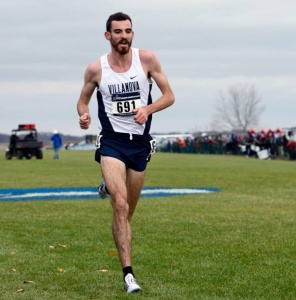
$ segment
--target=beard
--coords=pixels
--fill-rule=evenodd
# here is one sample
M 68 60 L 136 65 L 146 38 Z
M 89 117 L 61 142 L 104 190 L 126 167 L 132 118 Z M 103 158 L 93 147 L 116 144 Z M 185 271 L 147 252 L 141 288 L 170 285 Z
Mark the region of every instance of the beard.
M 132 41 L 129 42 L 128 40 L 124 39 L 123 39 L 118 42 L 116 42 L 113 40 L 111 40 L 111 44 L 114 49 L 120 54 L 123 55 L 128 53 L 132 45 Z M 124 42 L 125 42 L 125 44 L 121 43 Z

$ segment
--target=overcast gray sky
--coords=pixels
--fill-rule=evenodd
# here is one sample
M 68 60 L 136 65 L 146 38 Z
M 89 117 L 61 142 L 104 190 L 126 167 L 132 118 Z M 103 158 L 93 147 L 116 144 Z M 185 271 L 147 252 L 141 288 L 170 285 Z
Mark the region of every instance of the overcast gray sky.
M 290 0 L 151 0 L 147 1 L 137 0 L 122 1 L 108 0 L 46 0 L 1 0 L 0 7 L 0 108 L 1 114 L 0 133 L 9 133 L 21 123 L 35 123 L 40 132 L 50 132 L 56 129 L 62 133 L 75 135 L 94 134 L 98 133 L 97 106 L 95 92 L 91 102 L 92 125 L 88 131 L 82 131 L 79 127 L 76 106 L 82 85 L 84 72 L 88 64 L 109 51 L 111 45 L 104 39 L 105 24 L 109 15 L 118 11 L 122 11 L 132 16 L 135 34 L 133 46 L 151 50 L 156 53 L 170 81 L 176 97 L 175 105 L 166 110 L 155 114 L 152 132 L 165 133 L 176 131 L 181 132 L 204 131 L 208 130 L 215 113 L 215 104 L 221 91 L 226 92 L 229 86 L 239 83 L 254 85 L 266 108 L 257 129 L 296 126 L 296 0 Z M 154 89 L 154 100 L 159 95 L 155 84 Z

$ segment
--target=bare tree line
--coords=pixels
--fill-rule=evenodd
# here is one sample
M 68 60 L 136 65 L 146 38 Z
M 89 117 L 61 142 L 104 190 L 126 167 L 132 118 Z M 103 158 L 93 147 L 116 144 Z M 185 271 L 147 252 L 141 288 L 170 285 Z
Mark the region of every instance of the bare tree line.
M 216 103 L 215 107 L 216 113 L 212 122 L 211 126 L 215 128 L 219 128 L 225 130 L 239 130 L 246 131 L 250 128 L 259 124 L 260 116 L 265 109 L 265 107 L 262 103 L 262 99 L 259 97 L 258 92 L 255 86 L 250 84 L 234 84 L 228 88 L 227 92 L 219 91 L 219 97 Z

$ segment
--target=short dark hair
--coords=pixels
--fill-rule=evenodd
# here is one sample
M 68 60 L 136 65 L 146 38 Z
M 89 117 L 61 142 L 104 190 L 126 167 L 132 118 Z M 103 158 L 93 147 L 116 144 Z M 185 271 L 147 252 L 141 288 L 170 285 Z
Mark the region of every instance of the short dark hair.
M 125 14 L 121 12 L 117 12 L 117 13 L 110 15 L 106 23 L 106 30 L 107 32 L 111 32 L 111 25 L 112 21 L 122 21 L 129 20 L 132 26 L 132 21 L 129 15 Z

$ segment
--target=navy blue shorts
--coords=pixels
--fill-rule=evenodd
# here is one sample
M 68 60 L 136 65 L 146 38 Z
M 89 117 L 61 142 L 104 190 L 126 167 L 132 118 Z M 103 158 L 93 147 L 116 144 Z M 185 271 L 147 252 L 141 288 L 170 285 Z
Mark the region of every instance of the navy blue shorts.
M 155 151 L 156 147 L 156 141 L 149 135 L 136 135 L 132 134 L 111 132 L 101 133 L 97 136 L 97 140 L 96 145 L 97 149 L 95 155 L 95 160 L 100 163 L 101 155 L 106 156 L 113 157 L 123 162 L 126 166 L 128 168 L 141 172 L 145 170 L 147 164 L 150 160 L 151 156 Z

